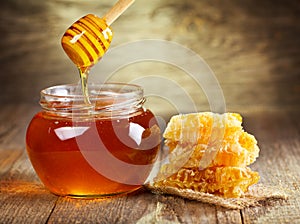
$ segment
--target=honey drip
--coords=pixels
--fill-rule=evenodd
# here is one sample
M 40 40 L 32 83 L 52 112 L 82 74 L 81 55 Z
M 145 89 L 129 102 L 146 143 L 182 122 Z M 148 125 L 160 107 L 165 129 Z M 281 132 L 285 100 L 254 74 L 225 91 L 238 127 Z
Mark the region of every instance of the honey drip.
M 84 69 L 79 68 L 80 79 L 82 92 L 84 99 L 84 103 L 88 105 L 91 105 L 91 103 L 89 99 L 88 86 L 88 81 L 89 69 L 82 70 Z

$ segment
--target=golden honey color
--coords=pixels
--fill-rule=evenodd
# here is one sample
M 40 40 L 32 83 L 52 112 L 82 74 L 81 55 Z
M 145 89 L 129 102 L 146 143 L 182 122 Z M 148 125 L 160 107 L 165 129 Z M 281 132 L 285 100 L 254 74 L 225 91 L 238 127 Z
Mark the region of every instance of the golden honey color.
M 61 40 L 62 47 L 68 56 L 78 68 L 84 71 L 94 65 L 105 53 L 109 47 L 112 40 L 113 34 L 110 28 L 106 23 L 104 19 L 98 17 L 92 14 L 88 14 L 77 21 L 66 31 Z

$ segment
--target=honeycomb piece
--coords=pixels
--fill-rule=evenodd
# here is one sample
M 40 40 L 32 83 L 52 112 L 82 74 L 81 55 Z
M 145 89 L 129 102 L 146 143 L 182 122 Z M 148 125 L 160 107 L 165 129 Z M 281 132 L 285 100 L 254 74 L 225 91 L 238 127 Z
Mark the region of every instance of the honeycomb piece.
M 255 137 L 243 131 L 238 132 L 240 135 L 238 139 L 228 139 L 228 136 L 224 136 L 224 138 L 217 151 L 215 157 L 209 165 L 210 167 L 217 166 L 232 166 L 245 167 L 253 163 L 256 159 L 258 157 L 259 151 Z M 197 144 L 193 146 L 193 151 L 190 156 L 190 157 L 184 167 L 188 168 L 195 167 L 200 167 L 200 162 L 202 158 L 204 153 L 205 153 L 209 146 L 205 144 Z M 173 152 L 174 150 L 180 143 L 168 141 L 164 142 L 169 148 L 170 152 Z M 179 146 L 184 150 L 184 145 Z
M 259 149 L 255 137 L 247 133 L 243 130 L 241 125 L 242 119 L 240 115 L 233 113 L 229 113 L 221 115 L 206 112 L 204 113 L 198 113 L 174 116 L 170 121 L 164 133 L 165 141 L 165 145 L 169 147 L 170 152 L 173 152 L 175 148 L 180 148 L 183 150 L 192 150 L 190 157 L 184 167 L 199 167 L 201 159 L 206 152 L 214 149 L 215 153 L 212 157 L 212 161 L 206 166 L 234 166 L 245 167 L 255 161 L 259 153 Z
M 166 187 L 173 187 L 177 189 L 188 189 L 192 190 L 196 192 L 202 192 L 209 193 L 222 196 L 228 198 L 234 198 L 243 196 L 244 192 L 248 192 L 248 187 L 258 182 L 259 178 L 259 174 L 253 171 L 249 168 L 233 167 L 212 167 L 202 170 L 195 168 L 182 168 L 176 173 L 160 181 L 154 183 L 152 187 L 159 189 Z
M 209 112 L 205 112 L 173 116 L 168 124 L 163 136 L 165 137 L 165 145 L 169 147 L 168 160 L 164 165 L 162 165 L 152 185 L 154 189 L 166 189 L 169 187 L 180 190 L 181 189 L 197 192 L 209 193 L 227 197 L 241 197 L 244 193 L 248 191 L 248 187 L 258 182 L 259 178 L 259 174 L 246 167 L 255 161 L 259 154 L 259 150 L 255 137 L 244 131 L 242 127 L 242 117 L 236 113 L 216 114 Z
M 203 112 L 201 113 L 195 113 L 176 115 L 172 117 L 164 133 L 163 137 L 168 140 L 175 142 L 199 144 L 206 144 L 222 140 L 223 136 L 228 136 L 231 138 L 237 138 L 236 134 L 238 130 L 242 130 L 242 118 L 239 114 L 235 113 L 218 114 L 210 112 Z

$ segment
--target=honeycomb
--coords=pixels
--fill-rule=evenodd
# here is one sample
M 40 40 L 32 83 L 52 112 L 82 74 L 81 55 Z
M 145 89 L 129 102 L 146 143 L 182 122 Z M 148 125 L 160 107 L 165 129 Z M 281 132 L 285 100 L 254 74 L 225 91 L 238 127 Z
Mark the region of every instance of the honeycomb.
M 248 186 L 252 185 L 258 182 L 259 178 L 259 173 L 252 171 L 249 167 L 244 168 L 240 167 L 210 167 L 203 170 L 200 170 L 196 168 L 182 168 L 176 173 L 166 179 L 159 182 L 154 183 L 154 187 L 166 186 L 173 187 L 180 189 L 190 189 L 194 191 L 201 192 L 210 193 L 226 197 L 239 197 L 245 193 L 248 189 Z
M 242 119 L 241 115 L 234 113 L 217 114 L 209 112 L 195 113 L 173 116 L 168 124 L 164 133 L 165 143 L 169 150 L 169 162 L 163 165 L 154 181 L 154 187 L 168 186 L 180 189 L 190 189 L 194 191 L 216 194 L 226 197 L 239 197 L 243 196 L 250 186 L 258 182 L 259 178 L 259 174 L 253 171 L 247 166 L 253 163 L 259 155 L 259 148 L 256 140 L 254 136 L 244 131 L 242 125 Z
M 245 167 L 253 163 L 256 159 L 258 157 L 259 151 L 255 137 L 243 131 L 240 130 L 238 138 L 234 139 L 229 136 L 225 135 L 221 143 L 211 164 L 209 164 L 210 167 L 217 166 L 232 166 Z M 199 167 L 201 159 L 209 147 L 209 145 L 205 144 L 195 144 L 191 147 L 193 147 L 193 153 L 190 158 L 184 166 L 185 168 Z M 168 139 L 165 143 L 169 148 L 170 152 L 174 151 L 174 150 L 178 145 L 182 145 L 181 148 L 185 148 L 183 143 L 168 141 Z

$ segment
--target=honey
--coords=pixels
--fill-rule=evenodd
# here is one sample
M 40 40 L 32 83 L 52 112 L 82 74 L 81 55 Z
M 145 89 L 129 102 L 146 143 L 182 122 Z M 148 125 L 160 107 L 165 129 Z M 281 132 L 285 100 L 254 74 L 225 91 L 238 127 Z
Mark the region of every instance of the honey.
M 143 108 L 144 99 L 141 88 L 133 85 L 113 84 L 106 84 L 102 85 L 90 85 L 89 94 L 92 108 L 86 106 L 83 95 L 75 93 L 79 87 L 75 85 L 68 85 L 51 87 L 41 92 L 41 103 L 43 110 L 37 113 L 32 120 L 27 129 L 26 142 L 28 154 L 34 169 L 45 186 L 52 192 L 58 195 L 78 197 L 97 197 L 114 195 L 132 191 L 139 188 L 146 180 L 157 157 L 160 147 L 160 132 L 155 118 L 152 112 Z M 125 164 L 124 168 L 120 168 L 117 164 Z M 107 156 L 107 152 L 111 157 Z
M 80 79 L 82 91 L 82 93 L 84 97 L 84 101 L 85 103 L 90 105 L 91 103 L 89 99 L 88 90 L 88 81 L 89 69 L 85 70 L 85 71 L 80 68 L 77 69 L 79 69 Z

